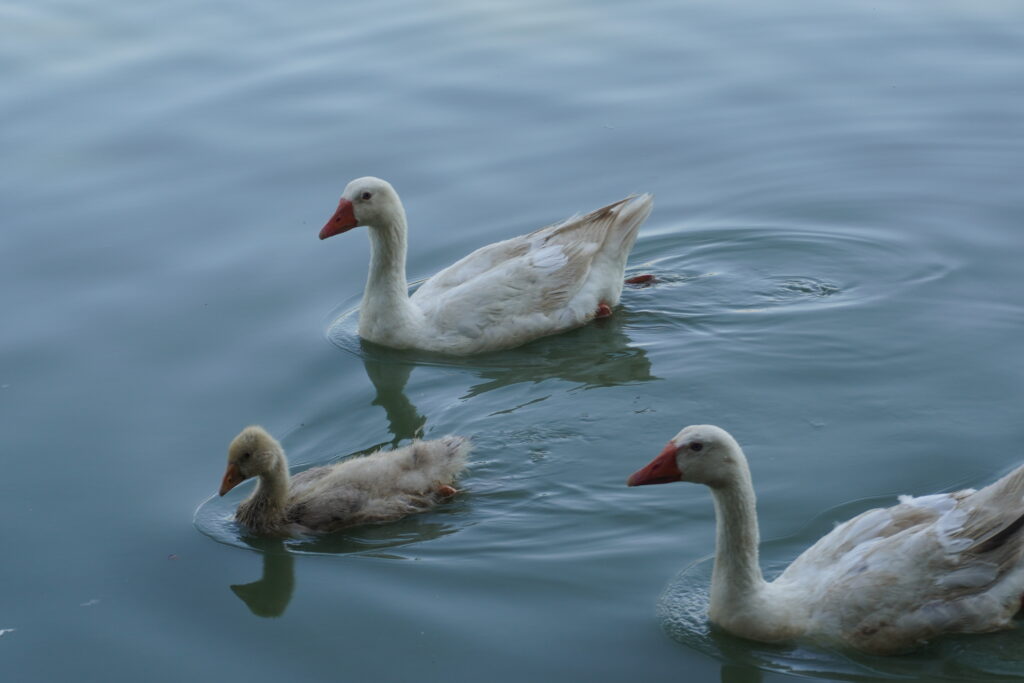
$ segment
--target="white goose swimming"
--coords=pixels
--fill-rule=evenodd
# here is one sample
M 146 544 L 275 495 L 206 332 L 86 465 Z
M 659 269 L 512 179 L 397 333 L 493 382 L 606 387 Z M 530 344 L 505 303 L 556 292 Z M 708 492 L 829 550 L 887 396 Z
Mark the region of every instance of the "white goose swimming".
M 321 240 L 362 225 L 368 226 L 372 252 L 368 280 L 361 306 L 358 332 L 362 338 L 394 348 L 422 350 L 461 355 L 512 348 L 538 338 L 578 327 L 597 317 L 607 317 L 620 298 L 626 261 L 640 226 L 651 210 L 653 198 L 648 194 L 628 198 L 591 212 L 524 235 L 482 247 L 425 281 L 410 298 L 406 278 L 407 223 L 403 206 L 394 188 L 384 180 L 366 176 L 347 184 L 336 211 L 319 234 Z
M 1024 465 L 985 488 L 917 497 L 901 496 L 897 506 L 869 510 L 840 525 L 804 552 L 773 582 L 763 580 L 758 558 L 758 531 L 754 493 L 746 458 L 734 437 L 716 426 L 689 426 L 677 434 L 654 461 L 629 477 L 628 486 L 687 481 L 705 484 L 712 489 L 717 519 L 716 553 L 711 586 L 709 617 L 711 622 L 741 637 L 768 642 L 802 638 L 847 645 L 872 654 L 898 654 L 946 633 L 978 633 L 1010 628 L 1024 596 Z
M 239 505 L 235 519 L 254 533 L 275 536 L 286 536 L 331 532 L 354 525 L 392 521 L 413 513 L 425 511 L 440 501 L 458 492 L 452 485 L 464 466 L 471 445 L 466 438 L 451 436 L 431 441 L 419 441 L 392 451 L 378 451 L 372 454 L 306 470 L 294 476 L 289 475 L 287 458 L 281 445 L 260 426 L 250 426 L 243 430 L 229 445 L 227 466 L 219 492 L 222 496 L 246 479 L 258 476 L 259 482 L 253 494 Z

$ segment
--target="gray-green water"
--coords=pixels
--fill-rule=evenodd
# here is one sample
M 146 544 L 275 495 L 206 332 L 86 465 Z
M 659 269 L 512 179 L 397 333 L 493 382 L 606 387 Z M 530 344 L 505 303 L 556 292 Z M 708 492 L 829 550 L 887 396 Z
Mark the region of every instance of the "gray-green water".
M 838 520 L 904 492 L 918 494 L 986 482 L 1021 461 L 1024 216 L 1024 9 L 1012 2 L 660 2 L 380 3 L 74 2 L 0 3 L 0 190 L 5 228 L 0 235 L 0 438 L 5 466 L 0 485 L 0 677 L 12 681 L 344 680 L 348 681 L 775 680 L 801 675 L 973 679 L 1024 676 L 1024 637 L 954 638 L 898 661 L 863 659 L 805 649 L 771 649 L 708 633 L 686 610 L 697 603 L 714 535 L 710 498 L 696 486 L 625 489 L 624 481 L 686 423 L 717 422 L 740 438 L 753 465 L 769 566 L 788 559 Z M 359 230 L 322 243 L 315 236 L 348 179 L 369 173 L 390 179 L 402 194 L 411 222 L 409 276 L 419 280 L 477 247 L 637 192 L 655 192 L 657 203 L 630 260 L 630 273 L 655 272 L 659 286 L 627 290 L 614 319 L 521 349 L 462 362 L 363 348 L 351 331 L 369 253 Z M 424 434 L 467 433 L 477 442 L 463 496 L 425 516 L 315 541 L 277 544 L 242 538 L 225 517 L 247 489 L 213 501 L 231 436 L 253 421 L 277 434 L 299 468 Z

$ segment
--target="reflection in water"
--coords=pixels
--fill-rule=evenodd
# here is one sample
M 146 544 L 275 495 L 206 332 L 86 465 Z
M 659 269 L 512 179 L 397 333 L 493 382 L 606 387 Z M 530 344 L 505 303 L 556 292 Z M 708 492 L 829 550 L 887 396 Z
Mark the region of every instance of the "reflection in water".
M 294 558 L 281 539 L 264 539 L 252 538 L 246 540 L 251 546 L 261 551 L 263 558 L 263 571 L 260 579 L 251 583 L 230 585 L 231 589 L 248 607 L 253 614 L 262 617 L 279 617 L 285 612 L 293 594 L 295 581 L 294 574 Z
M 469 503 L 467 496 L 456 496 L 455 498 L 429 512 L 411 516 L 398 521 L 354 527 L 337 533 L 290 539 L 285 544 L 290 550 L 306 554 L 339 555 L 355 554 L 384 559 L 409 559 L 399 550 L 403 546 L 427 542 L 455 532 L 460 528 L 446 519 L 453 515 L 464 514 Z
M 620 309 L 612 318 L 593 322 L 585 327 L 535 342 L 513 352 L 519 357 L 510 362 L 497 362 L 504 360 L 496 357 L 494 362 L 476 370 L 480 377 L 489 381 L 472 386 L 466 394 L 467 398 L 519 382 L 537 383 L 549 379 L 558 379 L 577 384 L 583 388 L 604 387 L 649 381 L 657 378 L 651 374 L 651 364 L 644 349 L 634 346 L 624 330 L 631 317 L 637 316 Z
M 250 583 L 230 585 L 231 590 L 242 600 L 254 615 L 267 618 L 279 617 L 287 610 L 295 588 L 295 553 L 337 555 L 356 554 L 380 558 L 401 560 L 409 558 L 396 550 L 401 546 L 419 543 L 442 537 L 455 532 L 458 526 L 440 521 L 429 521 L 420 515 L 389 523 L 356 527 L 341 533 L 288 539 L 264 538 L 253 536 L 235 537 L 249 548 L 258 551 L 262 556 L 262 575 L 259 580 Z M 445 517 L 464 513 L 469 501 L 456 499 L 434 514 Z
M 558 379 L 588 388 L 636 383 L 659 379 L 651 374 L 651 364 L 644 349 L 634 346 L 625 331 L 630 319 L 637 315 L 620 308 L 612 318 L 597 321 L 575 330 L 539 340 L 517 349 L 462 358 L 391 349 L 357 338 L 358 349 L 340 334 L 328 333 L 334 342 L 343 348 L 354 350 L 363 360 L 366 372 L 378 393 L 372 404 L 384 407 L 393 439 L 390 445 L 396 445 L 403 440 L 423 436 L 426 419 L 409 400 L 404 390 L 413 368 L 417 365 L 463 369 L 479 376 L 484 381 L 471 386 L 462 398 L 471 398 L 499 388 L 522 382 L 538 383 L 550 379 Z
M 625 330 L 631 318 L 640 316 L 621 309 L 610 319 L 598 321 L 579 329 L 537 341 L 518 349 L 466 358 L 456 358 L 391 349 L 361 340 L 352 334 L 332 335 L 332 341 L 360 356 L 377 393 L 372 403 L 385 409 L 392 440 L 359 451 L 365 453 L 423 436 L 427 419 L 409 399 L 404 390 L 416 365 L 465 371 L 483 380 L 470 386 L 463 398 L 468 399 L 516 383 L 558 379 L 586 388 L 644 382 L 656 379 L 644 349 L 633 346 Z M 458 497 L 427 517 L 419 515 L 385 525 L 367 525 L 331 535 L 280 540 L 237 535 L 238 528 L 221 508 L 225 501 L 213 497 L 197 510 L 197 527 L 216 538 L 237 546 L 239 541 L 263 555 L 263 575 L 253 583 L 232 585 L 231 589 L 257 617 L 278 617 L 286 611 L 295 588 L 294 553 L 367 555 L 381 558 L 408 559 L 398 548 L 445 536 L 459 529 L 449 516 L 465 514 L 470 498 Z
M 724 664 L 721 666 L 720 679 L 722 683 L 760 683 L 763 679 L 762 672 L 756 668 L 747 665 L 731 664 Z
M 412 371 L 412 365 L 408 363 L 397 363 L 387 358 L 373 357 L 364 353 L 363 359 L 366 372 L 376 390 L 376 396 L 371 405 L 380 405 L 385 411 L 392 436 L 391 446 L 396 448 L 403 439 L 422 438 L 426 417 L 420 414 L 405 394 L 404 389 Z

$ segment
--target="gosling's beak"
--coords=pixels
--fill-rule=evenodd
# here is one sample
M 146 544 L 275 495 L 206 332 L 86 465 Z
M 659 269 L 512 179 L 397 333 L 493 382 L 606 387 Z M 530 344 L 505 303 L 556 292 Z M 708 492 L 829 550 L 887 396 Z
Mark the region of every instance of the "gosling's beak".
M 682 474 L 677 465 L 676 456 L 679 449 L 671 440 L 664 448 L 659 455 L 646 466 L 632 474 L 627 481 L 627 486 L 635 486 L 668 483 L 682 480 Z
M 339 202 L 337 210 L 320 231 L 319 238 L 322 240 L 334 235 L 342 233 L 358 226 L 358 221 L 354 213 L 354 208 L 352 202 L 346 199 L 342 198 Z
M 233 488 L 243 481 L 247 478 L 242 474 L 234 463 L 230 463 L 225 472 L 219 492 L 220 497 L 224 495 Z

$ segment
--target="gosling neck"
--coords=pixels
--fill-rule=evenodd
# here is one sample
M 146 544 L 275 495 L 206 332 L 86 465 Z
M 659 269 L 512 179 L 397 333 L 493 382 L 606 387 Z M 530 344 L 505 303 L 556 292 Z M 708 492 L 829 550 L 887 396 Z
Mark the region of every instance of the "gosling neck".
M 290 482 L 286 458 L 276 458 L 270 469 L 259 476 L 258 485 L 253 495 L 239 506 L 236 517 L 242 524 L 259 531 L 267 531 L 272 530 L 282 523 L 289 496 Z
M 290 486 L 290 479 L 285 459 L 281 458 L 276 460 L 271 470 L 261 475 L 254 497 L 264 499 L 267 503 L 267 507 L 271 509 L 283 509 L 287 502 Z
M 711 608 L 713 612 L 737 605 L 746 605 L 762 589 L 765 584 L 760 568 L 758 551 L 759 533 L 756 511 L 756 499 L 748 468 L 743 461 L 737 478 L 720 486 L 712 487 L 716 516 L 716 551 L 711 593 Z

